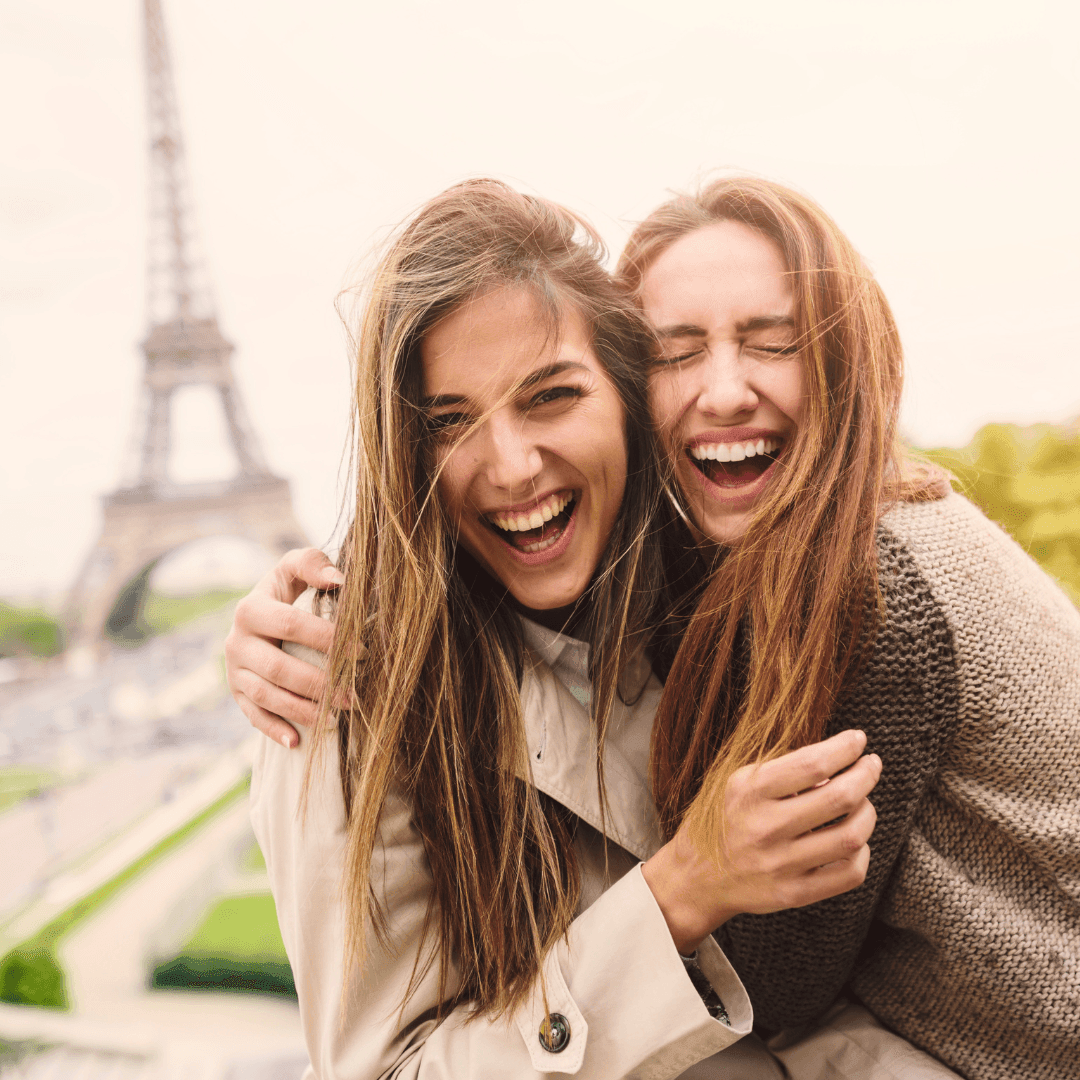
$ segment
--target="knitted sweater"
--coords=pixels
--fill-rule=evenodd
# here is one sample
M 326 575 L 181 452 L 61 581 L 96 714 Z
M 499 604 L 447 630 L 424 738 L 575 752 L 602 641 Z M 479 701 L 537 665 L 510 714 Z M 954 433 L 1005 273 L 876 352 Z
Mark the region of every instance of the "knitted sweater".
M 1048 1080 L 1080 1075 L 1080 614 L 1017 545 L 959 495 L 938 502 L 900 505 L 885 516 L 879 534 L 879 564 L 887 614 L 872 655 L 829 723 L 828 734 L 854 726 L 863 727 L 885 767 L 872 799 L 879 814 L 867 878 L 862 888 L 807 908 L 733 919 L 716 936 L 749 991 L 758 1024 L 769 1031 L 812 1020 L 847 985 L 882 1021 L 971 1080 Z

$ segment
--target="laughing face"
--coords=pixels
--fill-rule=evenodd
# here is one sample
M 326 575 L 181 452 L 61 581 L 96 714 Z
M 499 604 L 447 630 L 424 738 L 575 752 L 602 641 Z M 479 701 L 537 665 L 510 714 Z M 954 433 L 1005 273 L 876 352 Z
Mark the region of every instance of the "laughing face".
M 438 491 L 462 545 L 526 608 L 544 612 L 574 603 L 588 587 L 616 519 L 626 483 L 627 463 L 623 408 L 617 392 L 595 356 L 583 321 L 572 313 L 563 319 L 557 341 L 549 334 L 532 295 L 525 289 L 507 287 L 488 292 L 456 309 L 425 336 L 421 348 L 424 406 L 437 443 Z
M 650 407 L 665 446 L 675 461 L 677 479 L 695 525 L 703 536 L 726 545 L 742 536 L 760 499 L 775 476 L 803 418 L 805 403 L 805 371 L 794 340 L 793 299 L 782 254 L 776 244 L 755 229 L 735 221 L 723 221 L 686 233 L 663 251 L 649 268 L 642 282 L 642 299 L 647 315 L 658 333 L 663 348 L 650 376 Z

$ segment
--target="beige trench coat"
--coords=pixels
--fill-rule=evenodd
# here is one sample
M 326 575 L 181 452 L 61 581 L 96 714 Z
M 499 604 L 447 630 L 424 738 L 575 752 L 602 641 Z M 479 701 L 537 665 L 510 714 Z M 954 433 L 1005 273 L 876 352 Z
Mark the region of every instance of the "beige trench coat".
M 302 731 L 300 749 L 289 751 L 268 739 L 258 740 L 251 792 L 251 819 L 266 860 L 285 946 L 292 965 L 311 1064 L 304 1080 L 373 1080 L 384 1077 L 450 1080 L 513 1080 L 555 1074 L 588 1080 L 783 1077 L 783 1069 L 754 1039 L 720 1054 L 752 1029 L 751 1005 L 734 970 L 711 937 L 700 947 L 697 962 L 728 1011 L 729 1025 L 712 1018 L 692 984 L 639 867 L 662 843 L 647 780 L 649 734 L 661 687 L 643 660 L 628 678 L 646 689 L 631 708 L 618 703 L 609 726 L 606 754 L 608 872 L 605 878 L 588 699 L 586 645 L 526 622 L 530 658 L 521 693 L 533 783 L 582 818 L 575 841 L 583 882 L 581 905 L 567 940 L 545 962 L 548 1009 L 565 1017 L 570 1036 L 558 1054 L 545 1049 L 538 1034 L 546 1013 L 538 992 L 508 1020 L 466 1022 L 463 1008 L 436 1022 L 437 972 L 434 965 L 403 1009 L 402 1002 L 418 951 L 430 892 L 429 870 L 408 802 L 396 795 L 387 804 L 376 845 L 374 886 L 389 915 L 389 941 L 370 942 L 363 970 L 346 971 L 342 887 L 345 820 L 334 738 L 319 745 L 305 815 L 297 811 L 311 744 Z M 862 1054 L 858 1072 L 816 1070 L 832 1068 L 812 1046 L 798 1051 L 812 1064 L 800 1076 L 900 1077 L 949 1076 L 949 1072 L 892 1070 L 879 1065 L 881 1045 L 907 1062 L 916 1050 L 878 1028 L 872 1034 L 874 1062 Z M 288 650 L 318 664 L 321 655 L 290 645 Z M 853 1054 L 851 1040 L 844 1035 L 839 1054 Z M 837 1059 L 835 1030 L 829 1052 Z

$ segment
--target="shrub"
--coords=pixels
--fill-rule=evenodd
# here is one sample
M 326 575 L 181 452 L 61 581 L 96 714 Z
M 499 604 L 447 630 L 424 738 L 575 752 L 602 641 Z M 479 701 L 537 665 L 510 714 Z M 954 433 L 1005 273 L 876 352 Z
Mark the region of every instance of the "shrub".
M 64 974 L 51 948 L 40 940 L 32 939 L 8 953 L 0 962 L 0 1000 L 13 1004 L 30 1005 L 46 1008 L 68 1009 L 68 1002 Z

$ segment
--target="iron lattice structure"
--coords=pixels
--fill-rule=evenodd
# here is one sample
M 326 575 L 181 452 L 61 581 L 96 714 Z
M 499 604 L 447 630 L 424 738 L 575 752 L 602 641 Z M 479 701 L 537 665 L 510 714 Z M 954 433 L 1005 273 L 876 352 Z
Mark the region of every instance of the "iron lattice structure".
M 172 69 L 160 0 L 144 0 L 145 46 L 150 154 L 150 221 L 147 284 L 148 333 L 142 344 L 144 364 L 141 403 L 130 457 L 121 487 L 103 498 L 104 526 L 76 581 L 69 599 L 68 621 L 75 644 L 100 641 L 104 630 L 116 632 L 132 621 L 141 608 L 151 570 L 162 557 L 189 541 L 220 535 L 249 538 L 277 554 L 306 542 L 293 510 L 288 482 L 270 471 L 243 407 L 230 363 L 234 348 L 219 329 L 214 300 L 200 260 Z M 187 386 L 208 386 L 219 396 L 237 466 L 236 475 L 225 481 L 196 484 L 175 482 L 168 473 L 172 444 L 172 408 L 176 391 Z

